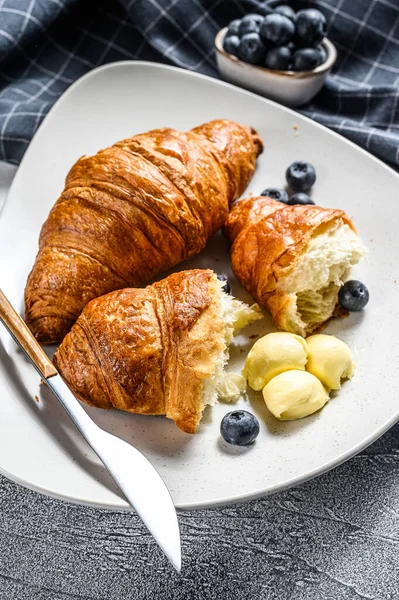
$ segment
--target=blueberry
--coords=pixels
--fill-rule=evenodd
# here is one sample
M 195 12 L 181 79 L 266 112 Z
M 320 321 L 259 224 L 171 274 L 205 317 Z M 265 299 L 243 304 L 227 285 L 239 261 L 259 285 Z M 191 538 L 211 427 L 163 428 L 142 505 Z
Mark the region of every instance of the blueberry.
M 317 67 L 320 63 L 320 56 L 317 50 L 313 48 L 303 48 L 295 51 L 293 55 L 292 62 L 292 69 L 295 71 L 311 71 Z
M 327 34 L 327 23 L 326 19 L 322 13 L 315 9 L 304 9 L 296 13 L 296 18 L 295 22 L 296 26 L 296 42 L 299 47 L 310 47 L 308 46 L 316 47 Z
M 296 191 L 305 192 L 309 190 L 314 183 L 316 179 L 316 175 L 314 167 L 309 163 L 302 161 L 296 161 L 288 167 L 286 174 L 286 179 L 289 185 Z
M 263 40 L 268 43 L 272 43 L 278 46 L 283 46 L 290 42 L 294 35 L 295 31 L 295 25 L 289 18 L 284 15 L 275 13 L 265 17 L 260 27 L 260 34 Z
M 282 46 L 280 47 L 276 47 L 269 50 L 266 55 L 265 62 L 265 66 L 270 69 L 283 71 L 285 70 L 289 70 L 291 65 L 292 59 L 292 55 L 290 49 L 286 46 Z
M 224 282 L 224 284 L 222 288 L 221 288 L 223 292 L 224 292 L 227 294 L 231 294 L 231 287 L 228 278 L 225 274 L 219 273 L 217 273 L 217 279 L 220 281 Z
M 295 12 L 290 6 L 286 5 L 283 5 L 276 7 L 274 12 L 285 16 L 295 22 L 295 17 L 296 13 Z
M 241 19 L 234 19 L 229 23 L 228 28 L 226 33 L 226 37 L 233 36 L 238 36 L 239 34 L 239 28 L 241 23 Z
M 339 292 L 339 302 L 342 308 L 351 312 L 356 312 L 362 310 L 367 304 L 369 300 L 369 292 L 366 286 L 361 282 L 356 280 L 352 280 L 346 282 L 341 288 Z
M 319 56 L 319 65 L 323 64 L 326 61 L 327 57 L 327 53 L 324 47 L 320 44 L 321 45 L 317 46 L 316 51 L 318 52 Z
M 258 33 L 253 32 L 245 35 L 241 38 L 240 44 L 238 48 L 238 55 L 241 60 L 250 64 L 259 64 L 263 61 L 265 53 L 265 46 L 262 41 Z
M 267 188 L 259 195 L 264 196 L 265 196 L 280 202 L 287 203 L 288 201 L 288 195 L 286 191 L 282 189 L 276 188 Z
M 240 44 L 240 39 L 239 37 L 235 35 L 231 35 L 231 36 L 225 38 L 223 43 L 223 47 L 226 52 L 232 55 L 237 56 L 239 44 Z
M 292 195 L 289 199 L 287 203 L 289 205 L 309 205 L 307 204 L 313 205 L 315 204 L 307 194 L 302 192 L 297 192 L 296 194 Z
M 259 421 L 253 414 L 243 410 L 236 410 L 226 414 L 221 421 L 220 432 L 224 440 L 230 444 L 241 446 L 246 446 L 252 444 L 258 435 L 260 430 Z
M 239 29 L 239 36 L 242 36 L 248 33 L 254 32 L 258 33 L 259 29 L 264 17 L 260 15 L 254 14 L 249 14 L 241 19 L 241 23 Z

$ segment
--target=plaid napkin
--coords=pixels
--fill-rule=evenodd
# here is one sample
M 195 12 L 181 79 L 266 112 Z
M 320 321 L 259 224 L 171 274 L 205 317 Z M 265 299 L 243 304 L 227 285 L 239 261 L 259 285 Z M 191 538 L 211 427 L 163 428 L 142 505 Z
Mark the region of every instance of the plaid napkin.
M 248 12 L 268 12 L 269 3 L 253 0 L 20 0 L 0 0 L 0 160 L 18 164 L 41 121 L 57 99 L 71 83 L 88 71 L 102 64 L 120 60 L 135 59 L 152 60 L 178 66 L 217 77 L 213 44 L 215 33 L 232 19 Z M 295 8 L 316 7 L 326 15 L 329 23 L 329 36 L 338 49 L 339 59 L 326 85 L 314 100 L 300 111 L 352 140 L 384 160 L 399 166 L 399 0 L 319 0 L 304 2 L 285 0 Z

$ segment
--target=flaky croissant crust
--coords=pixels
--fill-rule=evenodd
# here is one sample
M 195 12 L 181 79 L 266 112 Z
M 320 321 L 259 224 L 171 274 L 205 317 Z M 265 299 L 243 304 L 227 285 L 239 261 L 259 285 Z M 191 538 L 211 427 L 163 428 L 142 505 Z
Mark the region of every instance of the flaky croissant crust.
M 171 129 L 159 129 L 123 140 L 89 157 L 81 157 L 68 173 L 64 190 L 49 215 L 41 230 L 38 253 L 25 290 L 26 322 L 38 340 L 44 343 L 59 342 L 71 327 L 85 305 L 92 299 L 112 290 L 145 284 L 160 272 L 171 267 L 203 249 L 209 236 L 223 225 L 227 218 L 230 204 L 242 194 L 254 171 L 257 157 L 262 150 L 262 143 L 255 131 L 228 120 L 216 120 L 184 133 Z
M 312 205 L 298 205 L 290 206 L 263 196 L 246 198 L 236 203 L 231 211 L 224 230 L 226 235 L 232 243 L 230 253 L 233 271 L 241 283 L 251 294 L 259 304 L 268 308 L 278 326 L 285 330 L 286 318 L 286 310 L 289 299 L 285 293 L 278 290 L 278 282 L 288 275 L 293 269 L 297 260 L 315 234 L 320 233 L 335 221 L 339 220 L 355 231 L 355 227 L 344 211 Z
M 192 270 L 176 273 L 143 289 L 124 289 L 115 291 L 93 300 L 87 305 L 54 355 L 54 363 L 76 396 L 87 403 L 100 408 L 116 408 L 135 413 L 168 416 L 185 432 L 194 433 L 201 417 L 204 380 L 212 375 L 217 360 L 225 345 L 225 326 L 220 313 L 221 290 L 215 274 L 209 270 Z

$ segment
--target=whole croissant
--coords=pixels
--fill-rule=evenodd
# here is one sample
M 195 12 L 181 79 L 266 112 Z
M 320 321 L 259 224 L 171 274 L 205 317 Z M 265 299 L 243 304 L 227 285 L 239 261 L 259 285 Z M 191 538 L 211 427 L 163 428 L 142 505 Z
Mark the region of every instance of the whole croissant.
M 89 157 L 81 157 L 68 173 L 64 190 L 51 211 L 41 230 L 37 257 L 27 282 L 25 293 L 25 320 L 37 339 L 44 344 L 60 341 L 69 330 L 86 304 L 92 299 L 112 290 L 145 284 L 161 271 L 169 268 L 203 249 L 210 235 L 220 228 L 226 220 L 231 203 L 242 194 L 254 171 L 257 157 L 263 149 L 261 140 L 254 130 L 227 120 L 215 120 L 184 133 L 171 129 L 159 129 L 124 140 Z
M 339 288 L 348 276 L 350 269 L 365 255 L 366 251 L 351 221 L 343 211 L 311 205 L 289 205 L 264 197 L 252 197 L 237 202 L 230 213 L 224 232 L 232 243 L 230 253 L 234 274 L 260 305 L 269 310 L 279 328 L 304 336 L 320 328 L 333 316 L 338 300 Z
M 84 309 L 54 355 L 54 363 L 76 396 L 87 403 L 104 409 L 115 408 L 131 412 L 152 415 L 167 415 L 185 432 L 194 433 L 206 404 L 215 403 L 217 386 L 223 379 L 223 369 L 228 357 L 228 346 L 235 331 L 247 324 L 262 317 L 261 312 L 249 307 L 224 292 L 214 272 L 209 270 L 181 271 L 143 289 L 122 289 L 92 300 Z

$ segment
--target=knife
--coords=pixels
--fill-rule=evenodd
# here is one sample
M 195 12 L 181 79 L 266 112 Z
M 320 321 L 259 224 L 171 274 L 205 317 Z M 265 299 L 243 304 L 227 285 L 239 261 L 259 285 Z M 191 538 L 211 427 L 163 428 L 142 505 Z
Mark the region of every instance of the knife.
M 103 463 L 162 550 L 179 573 L 181 568 L 181 549 L 179 528 L 176 511 L 167 487 L 156 470 L 144 456 L 130 444 L 102 429 L 94 423 L 63 380 L 55 367 L 36 340 L 22 319 L 0 289 L 0 320 L 37 370 L 43 381 L 51 389 L 83 436 Z

